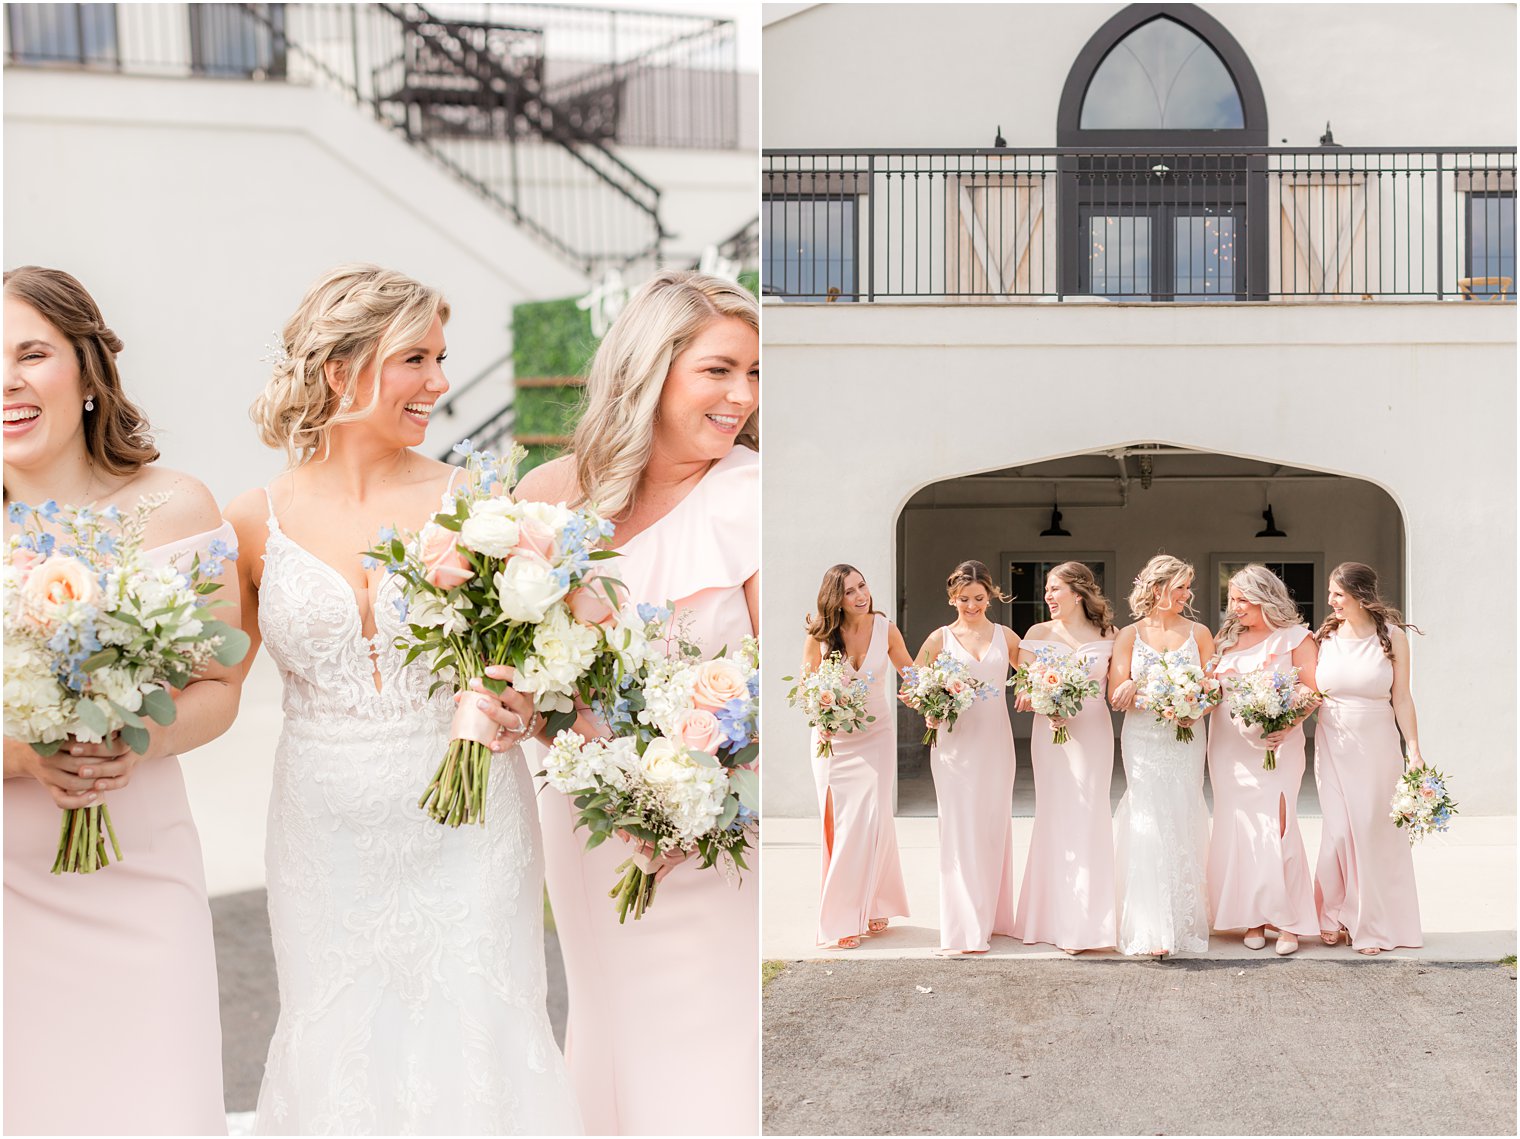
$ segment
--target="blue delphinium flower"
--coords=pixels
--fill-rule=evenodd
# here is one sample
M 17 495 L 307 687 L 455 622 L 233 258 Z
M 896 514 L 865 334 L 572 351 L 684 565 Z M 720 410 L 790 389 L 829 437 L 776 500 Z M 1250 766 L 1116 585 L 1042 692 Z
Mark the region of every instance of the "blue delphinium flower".
M 755 725 L 749 715 L 752 706 L 746 699 L 736 697 L 731 699 L 718 709 L 715 715 L 728 743 L 735 749 L 747 745 L 753 737 Z
M 51 522 L 57 520 L 60 514 L 60 510 L 58 505 L 55 500 L 49 499 L 36 508 L 38 514 L 46 520 Z
M 669 620 L 672 611 L 668 608 L 640 602 L 637 606 L 637 613 L 640 621 L 646 624 L 657 621 L 662 624 Z
M 115 538 L 111 535 L 107 533 L 101 533 L 96 538 L 94 547 L 96 552 L 107 555 L 114 555 L 117 550 L 117 543 Z
M 31 508 L 27 504 L 19 502 L 12 502 L 7 509 L 7 517 L 12 524 L 19 525 L 23 523 L 27 515 L 31 512 Z
M 398 596 L 391 601 L 401 622 L 406 622 L 409 609 L 407 599 L 403 596 Z

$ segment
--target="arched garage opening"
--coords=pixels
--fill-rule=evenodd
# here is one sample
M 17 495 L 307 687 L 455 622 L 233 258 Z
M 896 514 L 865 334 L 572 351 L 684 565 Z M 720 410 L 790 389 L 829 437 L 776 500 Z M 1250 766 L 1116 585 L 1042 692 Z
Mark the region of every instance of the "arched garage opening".
M 1265 563 L 1287 582 L 1306 619 L 1316 626 L 1325 616 L 1326 574 L 1343 560 L 1363 561 L 1379 571 L 1386 600 L 1404 606 L 1404 521 L 1399 507 L 1383 489 L 1365 479 L 1154 442 L 1144 442 L 945 480 L 924 487 L 909 499 L 897 519 L 895 617 L 913 653 L 935 628 L 954 619 L 942 586 L 954 564 L 969 557 L 986 562 L 1013 601 L 995 608 L 994 618 L 1020 633 L 1048 617 L 1042 599 L 1044 575 L 1051 566 L 1065 560 L 1084 560 L 1096 571 L 1122 625 L 1129 621 L 1126 599 L 1134 575 L 1151 555 L 1163 550 L 1194 564 L 1197 618 L 1217 632 L 1221 620 L 1225 583 L 1234 571 L 1252 560 Z M 898 815 L 920 816 L 936 814 L 933 785 L 919 717 L 900 709 Z M 1033 715 L 1013 714 L 1018 758 L 1013 814 L 1030 816 L 1035 808 L 1029 744 Z M 1300 814 L 1317 815 L 1310 736 L 1310 768 L 1300 796 Z M 1116 757 L 1111 799 L 1116 804 L 1125 787 L 1115 719 Z

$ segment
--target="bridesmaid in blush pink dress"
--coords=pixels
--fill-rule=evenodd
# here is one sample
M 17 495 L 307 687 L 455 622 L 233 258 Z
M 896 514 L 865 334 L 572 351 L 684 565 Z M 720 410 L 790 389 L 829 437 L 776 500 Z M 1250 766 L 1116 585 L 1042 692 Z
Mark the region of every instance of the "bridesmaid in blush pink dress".
M 691 616 L 691 631 L 706 653 L 734 649 L 757 628 L 759 548 L 759 464 L 755 426 L 759 364 L 758 303 L 740 285 L 693 273 L 665 271 L 634 294 L 600 345 L 588 376 L 587 403 L 570 454 L 531 471 L 517 490 L 522 500 L 596 502 L 618 528 L 614 540 L 623 557 L 605 563 L 635 602 L 666 603 Z M 753 868 L 735 881 L 719 870 L 671 860 L 647 916 L 621 925 L 607 893 L 631 847 L 611 840 L 587 852 L 566 797 L 544 786 L 539 795 L 549 895 L 566 967 L 569 995 L 566 1057 L 588 1134 L 757 1134 L 759 1129 L 758 893 Z
M 1264 948 L 1266 926 L 1278 930 L 1275 952 L 1281 956 L 1297 951 L 1299 938 L 1319 932 L 1308 860 L 1297 821 L 1296 802 L 1307 762 L 1302 724 L 1312 706 L 1289 728 L 1267 735 L 1227 716 L 1227 704 L 1216 710 L 1208 742 L 1208 768 L 1214 795 L 1214 822 L 1209 852 L 1208 891 L 1215 930 L 1246 929 L 1246 947 Z M 1280 672 L 1296 665 L 1301 688 L 1315 689 L 1316 646 L 1284 583 L 1262 565 L 1249 565 L 1229 580 L 1229 616 L 1217 639 L 1215 672 L 1227 694 L 1234 679 L 1264 667 Z M 1276 748 L 1276 769 L 1263 769 L 1266 749 Z
M 802 673 L 813 672 L 828 653 L 839 652 L 848 672 L 867 678 L 870 689 L 869 710 L 876 720 L 853 732 L 832 735 L 832 756 L 819 757 L 820 731 L 812 730 L 811 753 L 823 822 L 822 875 L 817 944 L 845 949 L 858 947 L 860 934 L 885 931 L 889 918 L 907 916 L 909 911 L 895 832 L 893 809 L 897 757 L 895 711 L 898 670 L 913 663 L 897 627 L 875 609 L 862 573 L 842 563 L 827 571 L 819 590 L 817 615 L 810 619 Z
M 1006 600 L 983 563 L 969 560 L 958 565 L 947 581 L 947 592 L 958 619 L 929 635 L 916 658 L 920 666 L 931 662 L 944 650 L 966 666 L 967 674 L 995 690 L 962 713 L 952 728 L 940 725 L 937 745 L 930 751 L 938 808 L 941 950 L 946 956 L 987 952 L 993 934 L 1014 934 L 1014 905 L 1012 795 L 1015 772 L 1014 744 L 1004 687 L 1021 642 L 1015 632 L 988 619 L 986 611 L 993 598 Z
M 1406 833 L 1391 823 L 1389 802 L 1404 771 L 1404 751 L 1412 768 L 1423 767 L 1414 705 L 1409 686 L 1409 643 L 1401 616 L 1380 599 L 1375 571 L 1361 563 L 1345 562 L 1330 575 L 1328 599 L 1332 613 L 1319 630 L 1318 683 L 1327 694 L 1318 714 L 1315 773 L 1324 822 L 1315 879 L 1315 893 L 1323 942 L 1336 945 L 1343 931 L 1360 954 L 1374 956 L 1386 949 L 1423 945 L 1411 849 Z
M 176 722 L 152 728 L 147 755 L 132 754 L 115 736 L 101 744 L 67 746 L 48 758 L 12 738 L 5 741 L 4 838 L 4 1131 L 9 1134 L 225 1134 L 217 975 L 201 850 L 176 753 L 207 743 L 227 729 L 238 703 L 228 670 L 213 665 L 176 695 Z M 57 502 L 129 510 L 145 496 L 168 495 L 149 520 L 145 537 L 158 564 L 229 555 L 236 540 L 202 483 L 157 465 L 148 423 L 123 393 L 114 358 L 122 346 L 82 285 L 60 271 L 29 267 L 5 273 L 6 408 L 35 408 L 37 416 L 6 425 L 4 476 L 7 503 Z M 106 797 L 124 857 L 91 874 L 50 874 L 63 808 L 85 807 Z M 239 621 L 235 577 L 228 566 L 216 616 L 235 624 Z
M 1031 742 L 1037 804 L 1034 825 L 1013 934 L 1026 944 L 1048 943 L 1070 953 L 1115 946 L 1114 848 L 1110 809 L 1110 790 L 1114 760 L 1114 727 L 1102 689 L 1071 720 L 1037 718 Z M 1082 654 L 1089 658 L 1088 673 L 1105 688 L 1115 633 L 1112 610 L 1089 567 L 1079 562 L 1065 562 L 1053 568 L 1046 578 L 1045 601 L 1052 620 L 1032 627 L 1020 643 L 1019 666 L 1034 661 L 1038 649 L 1049 649 L 1061 655 Z M 1066 744 L 1054 744 L 1052 729 L 1065 725 L 1070 736 Z M 1028 696 L 1019 696 L 1018 710 L 1030 711 Z

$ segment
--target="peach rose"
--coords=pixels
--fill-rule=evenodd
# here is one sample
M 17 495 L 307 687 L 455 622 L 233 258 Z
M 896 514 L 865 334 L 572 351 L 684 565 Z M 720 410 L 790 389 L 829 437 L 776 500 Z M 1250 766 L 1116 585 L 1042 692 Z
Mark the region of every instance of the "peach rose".
M 829 708 L 835 706 L 835 693 L 831 690 L 825 689 L 819 693 L 819 704 L 821 708 Z
M 1436 791 L 1432 788 L 1423 786 L 1418 790 L 1422 798 L 1433 801 L 1436 797 Z
M 71 602 L 92 604 L 100 598 L 100 589 L 94 572 L 75 558 L 54 554 L 32 570 L 22 588 L 23 596 L 32 612 L 47 622 L 58 619 L 57 609 Z
M 676 718 L 677 741 L 681 747 L 714 755 L 725 738 L 717 719 L 710 711 L 696 709 L 683 711 Z
M 470 579 L 474 572 L 467 558 L 458 547 L 456 533 L 430 522 L 423 529 L 420 536 L 422 560 L 424 564 L 426 581 L 442 590 L 452 588 Z
M 958 679 L 950 681 L 947 687 L 947 691 L 954 695 L 959 695 L 965 690 L 966 686 L 964 682 Z
M 43 560 L 42 555 L 35 551 L 24 547 L 18 547 L 12 553 L 10 559 L 12 567 L 16 570 L 19 582 L 24 583 L 30 574 Z
M 526 517 L 519 520 L 519 533 L 518 546 L 519 550 L 526 550 L 536 554 L 546 560 L 552 562 L 555 552 L 555 535 L 546 525 L 534 518 Z
M 743 674 L 737 665 L 728 660 L 719 659 L 703 662 L 698 668 L 692 691 L 694 703 L 700 708 L 716 711 L 732 699 L 747 696 L 747 688 Z
M 589 626 L 609 626 L 614 622 L 618 611 L 609 603 L 604 585 L 605 579 L 591 578 L 568 594 L 567 603 L 575 620 Z

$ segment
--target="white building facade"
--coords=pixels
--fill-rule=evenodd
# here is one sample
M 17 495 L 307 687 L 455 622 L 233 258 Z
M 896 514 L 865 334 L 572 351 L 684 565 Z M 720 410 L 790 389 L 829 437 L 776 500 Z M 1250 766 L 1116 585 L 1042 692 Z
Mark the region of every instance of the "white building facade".
M 1514 812 L 1515 444 L 1514 266 L 1515 12 L 1511 5 L 785 5 L 766 16 L 765 91 L 762 232 L 766 368 L 766 813 L 802 817 L 817 812 L 804 727 L 783 699 L 822 572 L 835 561 L 858 565 L 913 649 L 952 615 L 942 592 L 945 575 L 962 558 L 984 560 L 1016 600 L 997 616 L 1021 633 L 1036 620 L 1045 569 L 1071 557 L 1093 564 L 1122 617 L 1130 578 L 1159 549 L 1193 562 L 1200 619 L 1218 629 L 1222 580 L 1248 560 L 1276 567 L 1313 623 L 1324 620 L 1326 575 L 1341 560 L 1365 561 L 1381 573 L 1385 595 L 1427 633 L 1413 640 L 1423 750 L 1460 780 L 1464 813 Z M 925 755 L 908 731 L 900 732 L 899 814 L 933 813 Z

